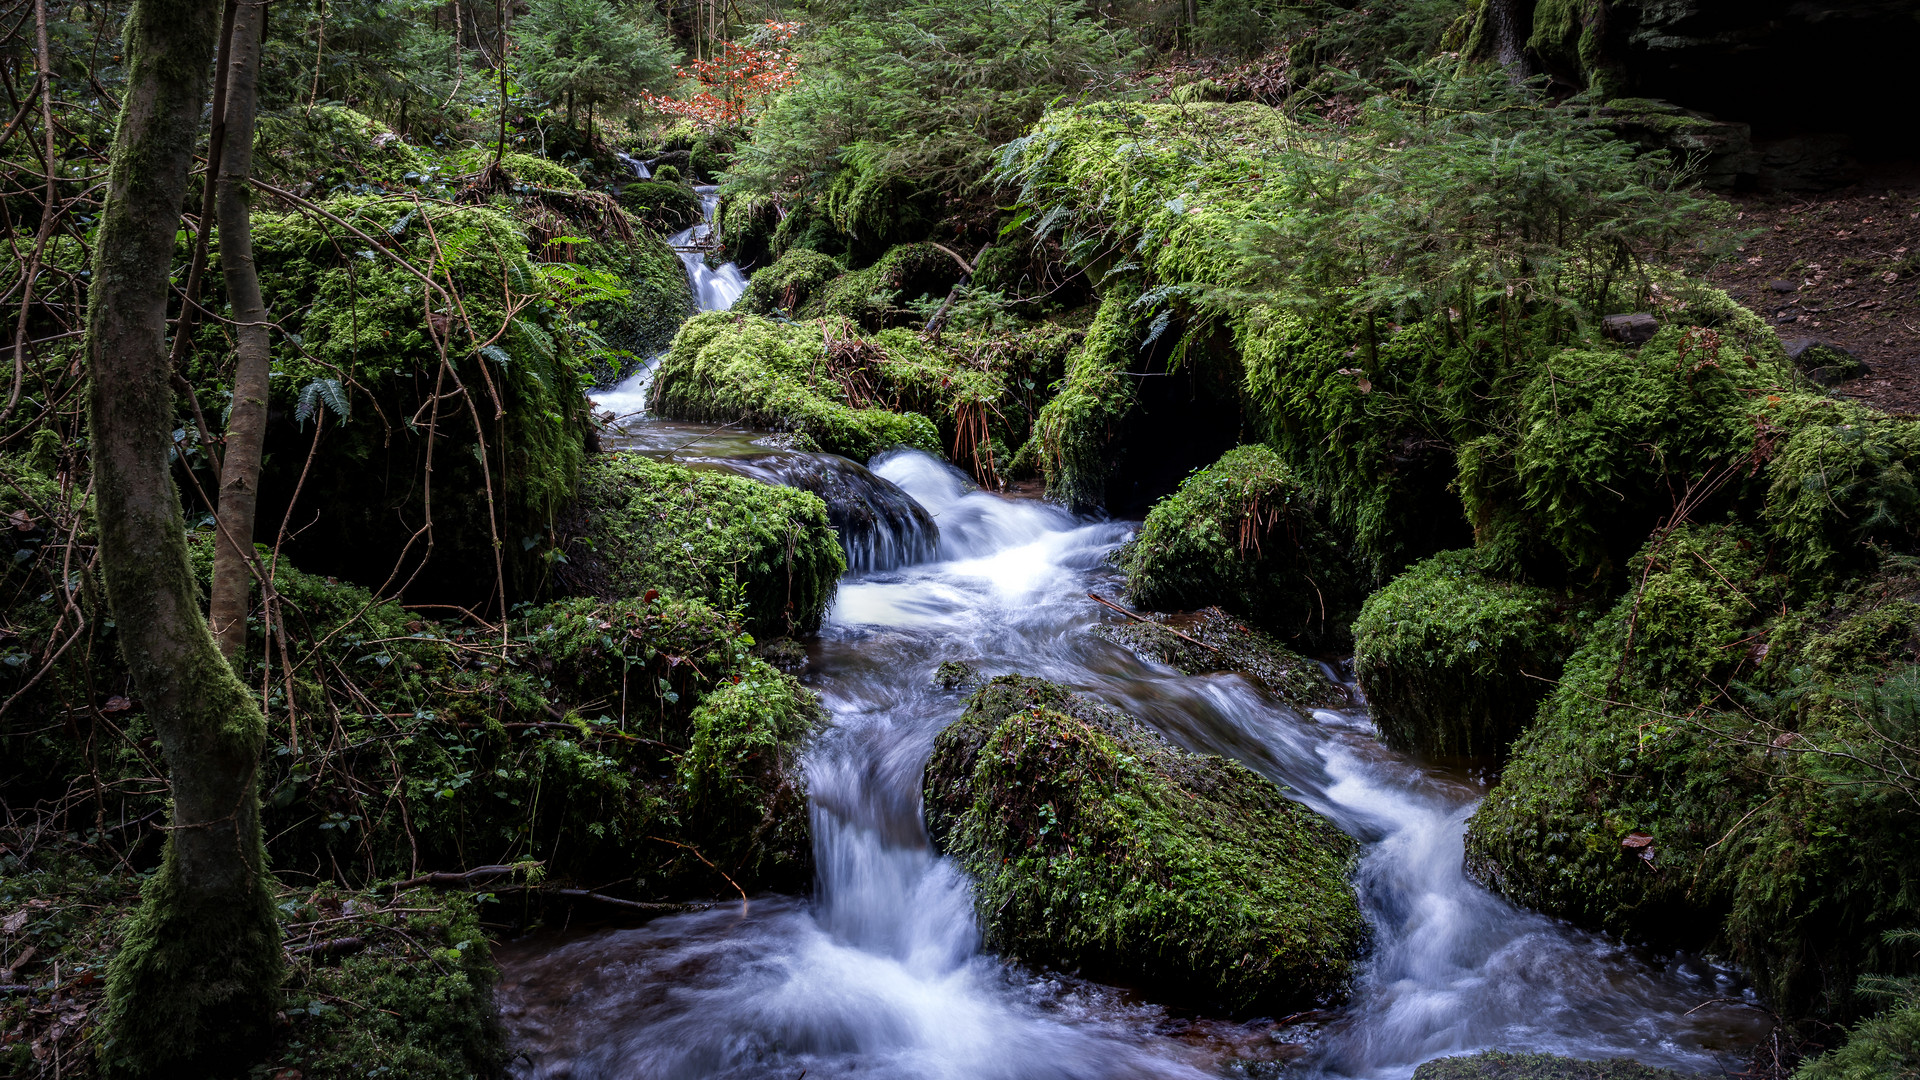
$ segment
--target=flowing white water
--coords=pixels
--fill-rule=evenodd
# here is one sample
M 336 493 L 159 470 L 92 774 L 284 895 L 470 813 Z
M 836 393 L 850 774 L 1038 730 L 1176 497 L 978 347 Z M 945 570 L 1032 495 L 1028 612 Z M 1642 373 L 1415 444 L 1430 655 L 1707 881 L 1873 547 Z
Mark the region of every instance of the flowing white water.
M 1463 874 L 1462 831 L 1480 792 L 1468 779 L 1397 756 L 1377 743 L 1363 708 L 1296 714 L 1235 675 L 1192 677 L 1141 660 L 1087 632 L 1110 614 L 1086 597 L 1119 588 L 1106 560 L 1130 526 L 1077 519 L 1055 506 L 984 494 L 948 465 L 919 452 L 895 452 L 871 463 L 879 483 L 922 506 L 938 526 L 937 552 L 925 533 L 898 533 L 884 568 L 849 575 L 816 641 L 810 678 L 834 718 L 807 757 L 817 883 L 812 899 L 774 897 L 564 941 L 531 941 L 503 951 L 502 1007 L 517 1053 L 512 1074 L 530 1080 L 659 1080 L 817 1076 L 969 1080 L 1237 1076 L 1406 1078 L 1421 1060 L 1488 1047 L 1616 1057 L 1702 1072 L 1759 1038 L 1758 1011 L 1703 1003 L 1744 993 L 1730 973 L 1682 958 L 1656 957 L 1509 906 Z M 935 688 L 933 671 L 943 660 L 967 660 L 987 674 L 1017 671 L 1063 682 L 1134 712 L 1189 749 L 1233 755 L 1288 788 L 1366 845 L 1355 881 L 1375 936 L 1349 1005 L 1299 1022 L 1206 1020 L 1152 1004 L 1152 986 L 1123 991 L 1013 966 L 982 952 L 966 877 L 929 848 L 921 818 L 921 775 L 935 735 L 964 707 L 960 696 Z M 742 435 L 717 436 L 638 416 L 623 427 L 625 444 L 770 479 L 797 467 Z M 650 368 L 597 400 L 604 409 L 643 398 Z M 882 529 L 918 529 L 899 514 L 882 514 Z

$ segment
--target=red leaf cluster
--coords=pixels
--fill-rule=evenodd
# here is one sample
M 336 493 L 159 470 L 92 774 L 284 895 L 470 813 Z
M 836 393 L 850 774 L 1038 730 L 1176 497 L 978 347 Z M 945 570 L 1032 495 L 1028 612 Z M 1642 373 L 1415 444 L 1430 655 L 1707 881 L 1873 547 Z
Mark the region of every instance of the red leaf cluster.
M 766 32 L 755 45 L 724 41 L 718 55 L 708 60 L 695 60 L 689 68 L 675 69 L 679 77 L 697 79 L 703 88 L 688 100 L 649 93 L 643 94 L 643 101 L 664 112 L 687 117 L 708 128 L 739 125 L 771 95 L 791 84 L 797 76 L 798 60 L 789 45 L 801 27 L 800 22 L 765 21 Z

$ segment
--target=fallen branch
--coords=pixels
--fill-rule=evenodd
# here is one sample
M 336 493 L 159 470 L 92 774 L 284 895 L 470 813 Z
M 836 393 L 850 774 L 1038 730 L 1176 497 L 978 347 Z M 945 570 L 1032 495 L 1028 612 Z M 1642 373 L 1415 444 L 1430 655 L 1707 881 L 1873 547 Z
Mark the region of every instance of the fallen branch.
M 390 887 L 396 892 L 427 885 L 440 886 L 467 885 L 474 880 L 514 873 L 518 867 L 502 865 L 489 865 L 462 872 L 435 872 L 396 882 Z
M 1221 651 L 1218 647 L 1206 643 L 1141 614 L 1132 611 L 1089 591 L 1087 596 L 1096 602 L 1136 621 L 1153 625 L 1173 635 L 1191 643 L 1217 653 Z
M 519 893 L 530 892 L 545 896 L 555 896 L 567 899 L 586 900 L 623 909 L 662 913 L 671 912 L 675 913 L 707 910 L 717 905 L 710 902 L 647 902 L 628 900 L 585 889 L 532 886 L 510 886 L 495 891 L 501 893 Z
M 343 954 L 357 952 L 366 947 L 367 943 L 364 938 L 356 936 L 346 936 L 322 941 L 300 946 L 286 950 L 289 956 L 310 956 Z

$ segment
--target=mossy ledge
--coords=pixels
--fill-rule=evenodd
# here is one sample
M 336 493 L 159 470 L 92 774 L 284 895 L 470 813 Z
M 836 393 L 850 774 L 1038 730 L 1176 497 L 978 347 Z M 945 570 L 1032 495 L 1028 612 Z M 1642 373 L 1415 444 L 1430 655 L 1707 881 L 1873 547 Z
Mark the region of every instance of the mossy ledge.
M 826 505 L 814 494 L 709 470 L 699 470 L 630 453 L 614 453 L 593 458 L 584 474 L 567 564 L 557 576 L 570 590 L 610 598 L 641 596 L 651 589 L 672 598 L 692 598 L 743 611 L 749 631 L 770 638 L 797 629 L 818 626 L 846 568 L 843 550 L 827 518 Z
M 964 715 L 939 735 L 926 775 L 926 814 L 934 843 L 975 877 L 975 899 L 989 948 L 1028 961 L 1081 970 L 1092 976 L 1149 985 L 1168 996 L 1241 1013 L 1307 1008 L 1344 999 L 1366 931 L 1348 875 L 1357 852 L 1353 840 L 1238 762 L 1180 750 L 1125 713 L 1081 699 L 1056 684 L 1014 675 L 996 678 L 972 697 Z

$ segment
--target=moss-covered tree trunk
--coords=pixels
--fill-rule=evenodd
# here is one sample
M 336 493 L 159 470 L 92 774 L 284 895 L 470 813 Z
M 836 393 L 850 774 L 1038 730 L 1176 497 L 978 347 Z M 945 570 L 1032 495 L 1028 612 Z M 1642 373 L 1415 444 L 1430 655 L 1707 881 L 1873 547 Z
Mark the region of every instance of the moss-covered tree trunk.
M 209 619 L 220 652 L 232 663 L 245 653 L 252 573 L 250 566 L 267 411 L 270 365 L 269 316 L 263 301 L 251 245 L 249 182 L 254 133 L 264 5 L 244 2 L 236 9 L 225 79 L 225 124 L 227 129 L 217 183 L 220 254 L 225 284 L 234 317 L 237 359 L 221 474 Z
M 281 948 L 259 831 L 255 773 L 264 738 L 264 719 L 217 649 L 202 613 L 187 557 L 180 499 L 169 471 L 170 434 L 176 417 L 165 332 L 169 274 L 220 13 L 213 0 L 136 0 L 124 34 L 128 84 L 112 147 L 108 192 L 98 230 L 88 315 L 92 457 L 102 564 L 117 630 L 143 708 L 165 750 L 174 801 L 161 865 L 149 882 L 108 974 L 109 1012 L 102 1031 L 101 1062 L 109 1076 L 219 1075 L 251 1059 L 268 1035 L 282 972 Z

